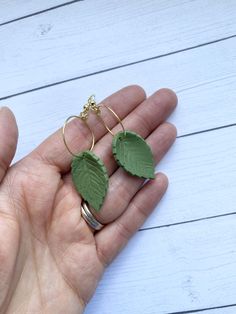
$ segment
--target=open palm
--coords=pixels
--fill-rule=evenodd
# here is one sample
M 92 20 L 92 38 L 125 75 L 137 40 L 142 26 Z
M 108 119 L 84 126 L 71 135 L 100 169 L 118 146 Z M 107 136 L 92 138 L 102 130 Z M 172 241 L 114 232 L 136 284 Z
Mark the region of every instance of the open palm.
M 0 113 L 0 241 L 0 313 L 82 313 L 85 306 L 91 297 L 106 267 L 143 223 L 164 193 L 167 187 L 167 178 L 162 174 L 157 174 L 156 179 L 143 184 L 143 180 L 125 173 L 115 162 L 111 150 L 111 136 L 95 116 L 89 117 L 89 123 L 94 131 L 97 141 L 93 151 L 103 160 L 110 176 L 108 193 L 102 209 L 97 216 L 98 220 L 107 225 L 101 231 L 94 233 L 81 216 L 80 208 L 81 200 L 71 181 L 70 170 L 71 157 L 64 145 L 60 130 L 53 134 L 31 153 L 23 159 L 10 167 L 9 166 L 14 156 L 17 142 L 17 128 L 13 114 L 6 108 L 1 108 Z M 157 164 L 164 155 L 176 138 L 176 130 L 171 124 L 164 122 L 174 109 L 177 101 L 174 93 L 167 89 L 163 89 L 146 98 L 143 88 L 136 86 L 128 86 L 107 98 L 102 102 L 113 108 L 122 119 L 125 127 L 138 133 L 146 139 L 152 149 Z M 91 135 L 81 121 L 73 120 L 67 127 L 67 140 L 72 150 L 78 152 L 88 149 Z M 120 130 L 117 122 L 109 113 L 104 111 L 105 122 L 116 132 Z

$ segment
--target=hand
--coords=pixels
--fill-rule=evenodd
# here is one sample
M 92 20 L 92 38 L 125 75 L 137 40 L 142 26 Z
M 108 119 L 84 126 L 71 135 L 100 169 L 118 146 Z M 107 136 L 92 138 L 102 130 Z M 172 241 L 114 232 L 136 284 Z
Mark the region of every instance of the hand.
M 89 123 L 94 131 L 97 141 L 93 151 L 102 158 L 109 173 L 109 190 L 103 206 L 97 217 L 103 223 L 107 224 L 101 231 L 94 233 L 81 216 L 80 208 L 81 199 L 72 184 L 70 173 L 71 156 L 65 148 L 60 130 L 53 134 L 25 158 L 10 167 L 9 166 L 15 153 L 17 142 L 17 126 L 13 115 L 9 109 L 3 107 L 0 111 L 0 266 L 0 313 L 20 314 L 33 313 L 82 313 L 85 306 L 91 297 L 106 267 L 126 244 L 129 239 L 140 227 L 162 197 L 167 187 L 167 177 L 160 173 L 156 175 L 156 179 L 149 181 L 142 187 L 143 180 L 126 174 L 114 161 L 111 151 L 111 136 L 95 116 L 89 117 Z M 146 99 L 143 89 L 137 86 L 128 86 L 102 101 L 113 108 L 122 119 L 125 127 L 138 133 L 146 139 L 152 149 L 157 164 L 174 142 L 176 135 L 176 128 L 169 123 L 164 122 L 174 109 L 177 102 L 175 94 L 167 89 L 162 89 Z M 82 151 L 88 149 L 91 140 L 90 135 L 83 122 L 76 119 L 68 125 L 66 134 L 68 143 L 74 152 Z M 109 112 L 104 110 L 104 118 L 110 127 L 114 127 L 117 122 Z M 113 131 L 121 130 L 118 124 Z

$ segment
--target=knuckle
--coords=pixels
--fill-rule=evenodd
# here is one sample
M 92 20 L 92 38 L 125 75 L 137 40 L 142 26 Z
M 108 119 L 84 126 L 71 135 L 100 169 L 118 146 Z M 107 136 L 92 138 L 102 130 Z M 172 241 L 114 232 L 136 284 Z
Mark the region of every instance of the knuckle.
M 132 230 L 124 223 L 120 221 L 117 221 L 116 228 L 117 226 L 117 231 L 119 235 L 120 236 L 126 240 L 124 241 L 128 241 L 130 238 L 132 234 Z

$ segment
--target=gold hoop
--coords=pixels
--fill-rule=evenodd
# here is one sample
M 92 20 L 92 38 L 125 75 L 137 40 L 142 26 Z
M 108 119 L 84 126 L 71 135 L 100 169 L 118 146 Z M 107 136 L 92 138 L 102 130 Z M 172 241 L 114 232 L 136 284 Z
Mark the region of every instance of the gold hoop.
M 63 140 L 66 147 L 69 152 L 72 156 L 76 157 L 79 155 L 74 154 L 70 149 L 66 141 L 65 132 L 67 124 L 71 121 L 71 120 L 76 118 L 81 120 L 85 123 L 89 130 L 92 136 L 92 141 L 91 146 L 89 150 L 91 151 L 94 147 L 95 143 L 95 138 L 94 134 L 92 130 L 88 124 L 86 120 L 82 119 L 81 117 L 76 115 L 71 115 L 73 116 L 69 116 L 65 121 L 62 130 Z
M 115 111 L 108 106 L 104 104 L 100 104 L 102 105 L 99 105 L 100 110 L 103 106 L 104 107 L 107 109 L 114 115 L 118 122 L 121 126 L 124 132 L 125 132 L 125 129 L 123 124 L 120 118 Z M 114 136 L 114 134 L 111 130 L 106 124 L 103 118 L 102 118 L 100 114 L 98 115 L 102 122 L 105 127 L 109 133 L 113 136 Z

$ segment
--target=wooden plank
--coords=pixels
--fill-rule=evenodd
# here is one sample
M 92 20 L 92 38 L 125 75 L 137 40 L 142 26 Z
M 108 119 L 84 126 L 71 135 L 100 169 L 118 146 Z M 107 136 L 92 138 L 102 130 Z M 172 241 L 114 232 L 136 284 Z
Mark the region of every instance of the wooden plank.
M 0 24 L 6 23 L 13 20 L 21 18 L 25 16 L 30 15 L 36 13 L 40 11 L 46 10 L 59 5 L 70 2 L 70 0 L 52 0 L 48 1 L 44 0 L 10 0 L 12 1 L 6 0 L 1 0 L 0 5 Z
M 166 86 L 178 91 L 179 105 L 170 120 L 177 125 L 179 135 L 187 134 L 234 123 L 236 122 L 236 112 L 235 108 L 236 98 L 236 64 L 230 60 L 236 59 L 236 38 L 226 41 L 162 58 L 118 69 L 44 89 L 1 101 L 0 105 L 8 105 L 14 110 L 21 130 L 19 144 L 20 148 L 17 153 L 16 159 L 20 158 L 29 152 L 47 136 L 61 125 L 66 117 L 71 114 L 78 113 L 89 95 L 95 93 L 98 101 L 116 90 L 130 84 L 138 84 L 144 87 L 149 95 L 159 88 Z
M 225 217 L 171 227 L 139 232 L 116 260 L 108 269 L 93 298 L 87 309 L 86 314 L 94 313 L 113 314 L 123 313 L 150 314 L 160 314 L 205 308 L 235 303 L 236 279 L 235 273 L 236 257 L 235 243 L 236 233 L 236 215 L 230 218 Z
M 18 22 L 6 25 L 0 28 L 1 56 L 0 69 L 0 93 L 2 97 L 56 82 L 86 75 L 91 73 L 141 60 L 158 56 L 205 43 L 229 36 L 235 35 L 236 11 L 236 3 L 232 0 L 225 1 L 203 0 L 196 1 L 174 0 L 170 2 L 162 1 L 130 1 L 120 0 L 110 2 L 104 1 L 84 1 L 38 15 L 31 19 L 25 19 Z

